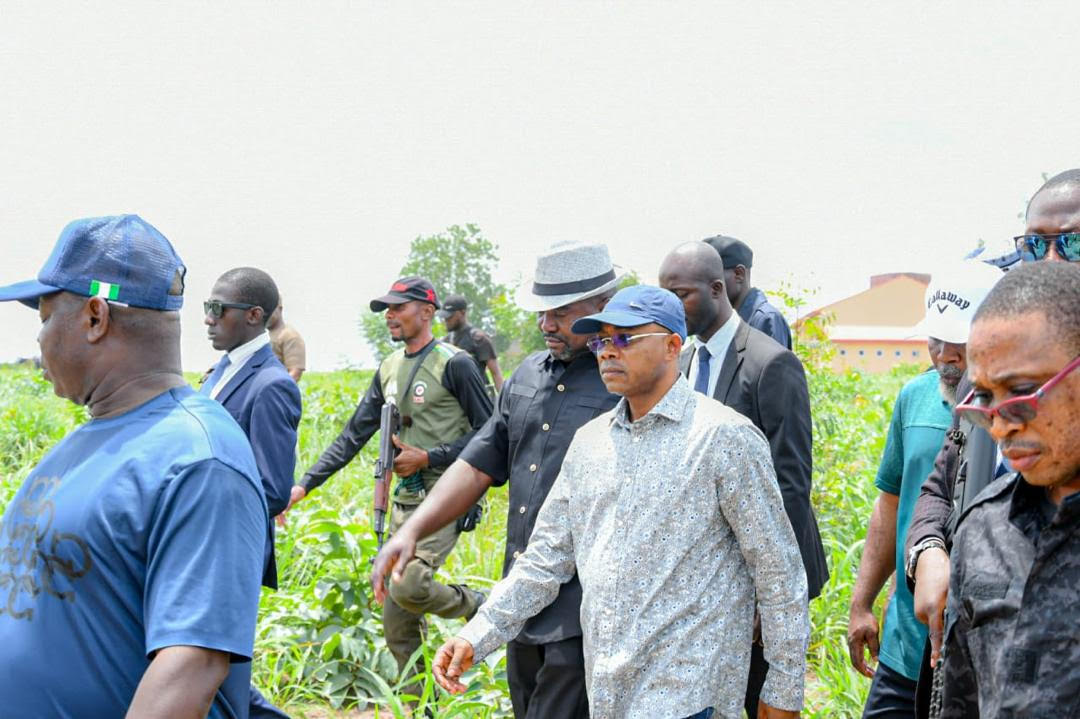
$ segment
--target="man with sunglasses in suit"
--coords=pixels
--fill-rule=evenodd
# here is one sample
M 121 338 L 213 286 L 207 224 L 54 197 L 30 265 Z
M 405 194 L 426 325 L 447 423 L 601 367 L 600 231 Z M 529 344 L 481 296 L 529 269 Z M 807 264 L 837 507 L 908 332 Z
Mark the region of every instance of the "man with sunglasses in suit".
M 1080 678 L 1080 603 L 1076 598 L 1080 574 L 1080 442 L 1076 441 L 1080 415 L 1080 264 L 1033 262 L 1007 273 L 987 296 L 974 317 L 969 342 L 969 371 L 975 390 L 956 410 L 991 433 L 1015 471 L 992 482 L 962 514 L 954 538 L 944 648 L 942 717 L 1076 717 Z
M 301 396 L 296 384 L 272 351 L 267 325 L 279 302 L 279 294 L 273 279 L 263 271 L 249 266 L 228 270 L 217 280 L 204 304 L 204 321 L 213 349 L 226 352 L 201 385 L 200 392 L 221 403 L 242 428 L 252 447 L 268 507 L 268 519 L 280 514 L 287 506 L 293 484 L 296 456 L 297 430 L 302 411 Z M 277 589 L 277 570 L 274 552 L 274 527 L 272 519 L 268 522 L 262 584 Z M 250 717 L 282 717 L 287 716 L 271 705 L 252 685 Z
M 928 713 L 930 668 L 938 663 L 944 632 L 944 617 L 950 574 L 949 553 L 957 520 L 983 488 L 1010 469 L 987 430 L 954 415 L 953 423 L 935 461 L 934 470 L 924 483 L 914 511 L 905 549 L 907 583 L 913 589 L 916 618 L 928 625 L 929 645 L 920 680 L 918 714 L 923 717 Z M 1046 181 L 1031 198 L 1026 214 L 1025 233 L 1013 239 L 1021 262 L 1080 262 L 1080 168 L 1060 173 Z M 971 382 L 966 376 L 959 386 L 957 395 L 960 400 L 970 394 Z
M 661 286 L 679 296 L 685 310 L 688 332 L 696 336 L 680 356 L 680 369 L 695 390 L 720 401 L 751 420 L 767 439 L 785 510 L 796 536 L 807 579 L 808 600 L 818 596 L 829 574 L 816 521 L 810 502 L 812 456 L 811 422 L 808 389 L 803 368 L 796 356 L 764 333 L 752 327 L 732 307 L 726 287 L 726 267 L 720 254 L 707 242 L 689 242 L 674 249 L 663 261 L 659 274 Z M 751 647 L 751 661 L 744 706 L 749 716 L 756 717 L 760 693 L 767 679 L 768 666 L 760 636 Z

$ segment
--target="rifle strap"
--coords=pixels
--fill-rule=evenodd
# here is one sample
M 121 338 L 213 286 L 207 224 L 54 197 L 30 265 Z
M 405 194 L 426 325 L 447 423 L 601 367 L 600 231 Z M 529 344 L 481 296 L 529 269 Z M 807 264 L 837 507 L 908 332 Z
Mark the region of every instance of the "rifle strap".
M 413 383 L 421 367 L 429 354 L 440 342 L 439 338 L 435 338 L 422 350 L 416 358 L 415 362 L 409 373 L 408 379 L 404 387 L 404 391 L 407 395 L 410 391 Z M 406 417 L 410 417 L 405 412 L 405 403 L 399 401 L 399 409 L 403 424 Z

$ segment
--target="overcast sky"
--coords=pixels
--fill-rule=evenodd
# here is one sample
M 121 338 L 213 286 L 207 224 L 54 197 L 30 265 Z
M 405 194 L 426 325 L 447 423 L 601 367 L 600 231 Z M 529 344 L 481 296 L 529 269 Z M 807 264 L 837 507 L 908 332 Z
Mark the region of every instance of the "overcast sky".
M 35 276 L 64 224 L 78 217 L 135 211 L 168 236 L 189 267 L 184 320 L 184 358 L 187 369 L 204 369 L 214 358 L 201 323 L 201 303 L 218 274 L 237 265 L 257 265 L 274 275 L 286 299 L 286 317 L 306 337 L 311 369 L 372 362 L 356 327 L 369 299 L 387 289 L 414 236 L 474 221 L 500 247 L 502 280 L 530 270 L 535 252 L 556 238 L 606 241 L 617 261 L 652 281 L 664 253 L 678 243 L 722 232 L 744 238 L 755 250 L 754 281 L 768 290 L 783 281 L 820 290 L 815 305 L 864 289 L 873 272 L 931 271 L 939 258 L 958 257 L 982 238 L 996 248 L 1023 228 L 1017 216 L 1045 173 L 1080 165 L 1080 101 L 1075 50 L 1080 3 L 535 3 L 174 2 L 18 3 L 0 1 L 0 206 L 2 210 L 0 284 Z M 36 354 L 37 315 L 18 304 L 0 305 L 0 360 Z

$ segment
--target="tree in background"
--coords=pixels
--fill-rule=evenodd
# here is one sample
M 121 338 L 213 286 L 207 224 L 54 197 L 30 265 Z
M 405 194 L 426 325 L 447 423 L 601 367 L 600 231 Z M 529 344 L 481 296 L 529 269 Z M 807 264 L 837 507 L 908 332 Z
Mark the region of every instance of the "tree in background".
M 506 288 L 492 280 L 492 272 L 498 263 L 497 246 L 483 236 L 479 226 L 470 223 L 463 226 L 453 224 L 441 233 L 425 236 L 417 236 L 411 243 L 409 255 L 397 276 L 421 275 L 432 282 L 441 299 L 450 294 L 463 294 L 469 301 L 469 322 L 496 337 L 496 350 L 500 349 L 497 338 L 496 323 L 491 311 L 492 300 L 506 292 Z M 360 329 L 378 360 L 390 354 L 394 348 L 382 314 L 368 311 L 361 316 Z M 436 336 L 444 335 L 446 330 L 439 325 L 434 328 Z

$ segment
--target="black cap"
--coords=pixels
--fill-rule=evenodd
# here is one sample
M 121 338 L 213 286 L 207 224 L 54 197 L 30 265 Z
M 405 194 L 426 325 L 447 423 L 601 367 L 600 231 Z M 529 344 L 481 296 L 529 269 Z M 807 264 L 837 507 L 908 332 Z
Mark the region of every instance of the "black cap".
M 369 305 L 372 312 L 382 312 L 391 304 L 399 304 L 415 300 L 430 303 L 437 309 L 441 307 L 434 288 L 431 282 L 424 278 L 416 276 L 411 276 L 398 279 L 393 283 L 388 293 L 371 301 Z
M 442 308 L 437 314 L 440 318 L 445 320 L 454 312 L 467 309 L 467 300 L 463 295 L 455 294 L 447 297 L 442 304 Z
M 753 253 L 749 246 L 736 238 L 720 235 L 703 239 L 703 242 L 713 247 L 721 256 L 725 269 L 732 269 L 738 265 L 742 265 L 748 268 L 752 267 Z

